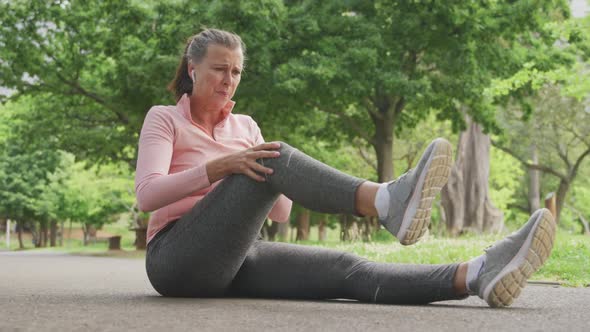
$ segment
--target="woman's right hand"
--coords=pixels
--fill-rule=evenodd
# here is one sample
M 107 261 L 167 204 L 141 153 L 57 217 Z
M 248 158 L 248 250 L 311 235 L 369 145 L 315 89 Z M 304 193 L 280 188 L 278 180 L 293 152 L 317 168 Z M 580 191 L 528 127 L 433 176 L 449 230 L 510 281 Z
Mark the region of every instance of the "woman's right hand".
M 280 148 L 280 143 L 276 142 L 271 142 L 258 145 L 208 162 L 206 166 L 207 174 L 211 184 L 231 174 L 243 174 L 257 181 L 261 182 L 265 182 L 265 177 L 259 174 L 272 174 L 273 170 L 262 165 L 256 162 L 257 159 L 264 158 L 275 158 L 281 155 L 279 151 L 275 151 Z

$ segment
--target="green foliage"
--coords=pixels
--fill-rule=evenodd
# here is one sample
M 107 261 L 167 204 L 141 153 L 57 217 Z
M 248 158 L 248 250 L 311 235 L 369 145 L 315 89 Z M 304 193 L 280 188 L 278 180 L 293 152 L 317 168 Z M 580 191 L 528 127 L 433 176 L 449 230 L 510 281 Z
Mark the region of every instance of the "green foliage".
M 590 89 L 588 70 L 590 20 L 568 20 L 567 1 L 388 1 L 235 0 L 146 2 L 133 0 L 99 2 L 95 1 L 0 1 L 0 85 L 17 91 L 0 111 L 0 214 L 18 219 L 72 219 L 99 225 L 133 204 L 129 174 L 111 162 L 123 161 L 133 168 L 139 129 L 149 106 L 175 102 L 164 88 L 172 78 L 186 39 L 205 26 L 233 30 L 242 36 L 248 47 L 248 63 L 237 96 L 236 112 L 250 114 L 259 122 L 267 140 L 284 140 L 329 165 L 359 177 L 376 180 L 379 156 L 373 151 L 379 138 L 389 139 L 390 133 L 378 136 L 378 128 L 394 129 L 395 174 L 407 171 L 432 137 L 441 136 L 456 140 L 452 132 L 462 128 L 463 120 L 459 107 L 468 109 L 473 118 L 490 130 L 504 129 L 503 140 L 523 156 L 531 142 L 539 143 L 542 164 L 559 167 L 560 155 L 553 150 L 555 137 L 559 139 L 558 147 L 566 147 L 570 156 L 581 151 L 582 138 L 588 137 L 588 112 L 581 111 Z M 515 169 L 515 161 L 492 149 L 490 188 L 493 201 L 517 224 L 521 218 L 511 204 L 522 205 L 523 171 Z M 570 203 L 588 217 L 590 200 L 584 188 L 588 182 L 574 182 Z M 543 176 L 543 192 L 556 190 L 558 180 Z M 574 212 L 566 212 L 566 228 L 577 229 Z M 498 116 L 494 103 L 507 104 Z M 107 165 L 101 171 L 93 165 Z
M 517 160 L 505 153 L 493 147 L 490 152 L 490 164 L 489 187 L 489 192 L 491 200 L 496 207 L 504 212 L 504 219 L 507 226 L 513 229 L 519 228 L 523 221 L 527 219 L 527 214 L 517 209 L 511 207 L 512 204 L 517 204 L 518 200 L 517 198 L 521 193 L 522 183 L 522 179 L 526 174 Z
M 118 170 L 112 166 L 104 166 L 99 170 L 94 167 L 87 169 L 84 163 L 77 163 L 72 166 L 71 172 L 72 176 L 65 184 L 67 191 L 65 197 L 66 202 L 65 204 L 69 209 L 67 217 L 73 221 L 95 226 L 98 230 L 106 223 L 114 222 L 118 214 L 124 212 L 128 211 L 128 207 L 133 204 L 134 198 L 128 194 L 132 185 L 131 180 L 127 174 L 120 175 Z
M 8 103 L 0 108 L 1 123 L 10 123 L 14 125 L 7 128 L 0 140 L 1 151 L 0 160 L 0 216 L 18 221 L 45 224 L 50 221 L 70 220 L 99 227 L 105 223 L 112 221 L 116 214 L 127 211 L 127 207 L 132 205 L 134 198 L 130 188 L 132 188 L 131 178 L 126 167 L 111 165 L 106 165 L 100 169 L 93 167 L 89 169 L 82 163 L 75 163 L 74 155 L 58 150 L 52 150 L 51 139 L 29 139 L 36 132 L 31 132 L 21 116 L 29 112 L 31 105 L 29 98 L 21 98 L 18 102 Z
M 570 187 L 576 183 L 581 166 L 585 163 L 590 152 L 590 113 L 586 112 L 586 104 L 574 98 L 562 95 L 565 87 L 561 85 L 547 85 L 537 92 L 536 96 L 528 98 L 528 102 L 532 106 L 529 111 L 523 111 L 519 104 L 515 103 L 511 104 L 498 113 L 499 121 L 505 133 L 499 138 L 498 145 L 516 157 L 522 165 L 531 164 L 530 157 L 530 148 L 534 145 L 538 152 L 538 164 L 542 167 L 543 174 L 541 178 L 541 196 L 546 196 L 550 191 L 559 193 L 560 187 L 563 191 L 563 197 L 557 196 L 557 205 L 564 204 L 559 199 L 566 199 Z M 528 113 L 528 122 L 522 118 Z M 590 89 L 586 93 L 590 96 Z
M 9 104 L 2 108 L 0 120 L 9 121 L 14 125 L 6 129 L 0 141 L 0 216 L 16 220 L 24 221 L 33 220 L 37 217 L 45 221 L 48 217 L 43 210 L 38 210 L 37 200 L 43 190 L 43 186 L 49 181 L 48 174 L 53 172 L 58 167 L 60 156 L 58 152 L 47 148 L 47 145 L 42 142 L 36 145 L 29 144 L 28 137 L 19 133 L 19 121 L 12 121 L 17 114 L 27 111 L 28 104 L 26 100 L 19 104 Z
M 531 94 L 547 85 L 555 85 L 563 82 L 565 95 L 579 99 L 586 98 L 590 84 L 587 75 L 578 75 L 578 73 L 586 71 L 588 66 L 582 63 L 587 60 L 590 55 L 590 19 L 578 20 L 571 19 L 559 24 L 555 22 L 547 22 L 540 31 L 542 36 L 548 36 L 557 42 L 553 45 L 545 45 L 533 52 L 526 46 L 523 50 L 529 58 L 520 70 L 510 77 L 496 78 L 491 83 L 484 91 L 483 98 L 491 100 L 509 96 L 526 96 Z
M 475 119 L 491 128 L 494 122 L 490 101 L 480 98 L 483 92 L 494 78 L 511 76 L 529 61 L 523 49 L 528 48 L 527 54 L 538 48 L 547 49 L 555 39 L 553 35 L 533 36 L 550 20 L 569 15 L 565 1 L 519 2 L 498 1 L 486 3 L 458 1 L 446 2 L 380 1 L 372 3 L 364 1 L 294 1 L 289 8 L 286 37 L 291 55 L 276 71 L 277 84 L 289 97 L 297 99 L 305 97 L 293 106 L 305 114 L 314 108 L 340 114 L 340 118 L 349 118 L 372 136 L 374 132 L 370 118 L 376 119 L 394 107 L 399 117 L 396 122 L 397 129 L 415 126 L 432 108 L 436 109 L 440 117 L 453 120 L 455 130 L 461 127 L 463 119 L 457 109 L 460 104 L 467 105 Z M 363 136 L 356 130 L 353 135 Z
M 135 159 L 126 147 L 134 146 L 144 113 L 151 105 L 160 103 L 166 95 L 163 88 L 172 72 L 176 61 L 161 49 L 175 49 L 158 38 L 163 32 L 151 29 L 159 26 L 158 17 L 125 1 L 90 2 L 86 1 L 17 1 L 0 3 L 0 19 L 3 23 L 0 35 L 0 57 L 2 61 L 0 68 L 0 85 L 16 89 L 17 97 L 21 95 L 35 96 L 30 113 L 26 115 L 27 125 L 39 129 L 42 134 L 56 136 L 55 147 L 75 152 L 79 157 L 105 161 Z

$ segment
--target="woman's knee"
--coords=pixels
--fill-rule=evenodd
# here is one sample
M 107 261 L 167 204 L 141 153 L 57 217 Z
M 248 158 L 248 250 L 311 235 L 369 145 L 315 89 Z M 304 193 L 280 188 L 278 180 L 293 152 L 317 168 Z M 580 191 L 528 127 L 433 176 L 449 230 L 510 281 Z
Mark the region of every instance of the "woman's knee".
M 288 156 L 295 152 L 295 151 L 299 151 L 299 150 L 285 142 L 281 141 L 277 141 L 280 145 L 280 147 L 278 151 L 281 153 L 281 156 L 285 155 Z
M 259 159 L 256 161 L 264 166 L 270 167 L 275 166 L 278 164 L 288 165 L 291 158 L 294 153 L 299 150 L 293 147 L 287 143 L 282 141 L 275 141 L 280 144 L 280 148 L 276 151 L 280 152 L 280 157 Z

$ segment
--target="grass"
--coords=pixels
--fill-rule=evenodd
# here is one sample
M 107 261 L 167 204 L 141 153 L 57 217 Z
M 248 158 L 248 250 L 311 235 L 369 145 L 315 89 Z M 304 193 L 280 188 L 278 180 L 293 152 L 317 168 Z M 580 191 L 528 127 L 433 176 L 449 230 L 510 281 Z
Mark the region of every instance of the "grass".
M 383 230 L 378 233 L 374 242 L 340 242 L 338 238 L 339 229 L 328 230 L 327 240 L 323 242 L 317 241 L 317 228 L 312 228 L 311 241 L 299 241 L 298 244 L 325 247 L 350 252 L 374 261 L 388 263 L 439 264 L 465 261 L 482 254 L 483 249 L 506 235 L 492 235 L 478 236 L 472 235 L 459 238 L 445 238 L 427 237 L 413 246 L 405 247 L 396 242 L 390 234 Z M 576 235 L 560 230 L 557 235 L 555 244 L 550 258 L 540 270 L 532 276 L 532 280 L 538 280 L 558 282 L 565 286 L 576 287 L 583 287 L 590 286 L 590 237 L 582 235 Z M 122 236 L 122 251 L 108 251 L 106 242 L 92 243 L 84 247 L 81 240 L 75 239 L 66 240 L 64 247 L 32 249 L 42 251 L 57 251 L 80 255 L 134 258 L 145 258 L 145 251 L 136 251 L 133 246 L 134 234 L 124 223 L 118 223 L 105 226 L 103 231 L 108 233 Z M 18 244 L 15 235 L 11 240 L 14 249 Z
M 328 242 L 323 244 L 316 241 L 308 241 L 303 244 L 325 247 L 350 252 L 374 261 L 389 263 L 438 264 L 466 261 L 483 253 L 483 249 L 503 237 L 505 235 L 488 235 L 484 236 L 473 236 L 458 238 L 439 238 L 429 237 L 412 246 L 406 247 L 394 242 L 379 242 L 365 243 L 361 242 L 349 243 Z M 559 282 L 564 286 L 577 287 L 585 287 L 590 286 L 590 237 L 582 235 L 573 235 L 559 230 L 553 250 L 549 259 L 541 269 L 534 274 L 531 280 L 537 280 Z

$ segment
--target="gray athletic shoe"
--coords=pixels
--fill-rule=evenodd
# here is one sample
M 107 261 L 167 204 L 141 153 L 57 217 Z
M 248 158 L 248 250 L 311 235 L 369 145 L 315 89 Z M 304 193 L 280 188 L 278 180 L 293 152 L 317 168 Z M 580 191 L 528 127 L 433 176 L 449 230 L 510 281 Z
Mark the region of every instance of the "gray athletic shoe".
M 419 161 L 417 166 L 387 185 L 390 196 L 389 212 L 385 219 L 379 219 L 382 225 L 395 236 L 404 245 L 414 244 L 425 234 L 430 223 L 431 211 L 433 199 L 447 182 L 452 164 L 452 145 L 446 140 L 438 137 L 429 145 Z
M 470 289 L 492 307 L 498 307 L 509 306 L 520 294 L 530 276 L 542 266 L 549 256 L 553 246 L 555 236 L 556 226 L 552 215 L 548 209 L 540 209 L 535 212 L 521 229 L 495 244 L 486 250 L 486 259 L 478 278 L 469 285 Z

